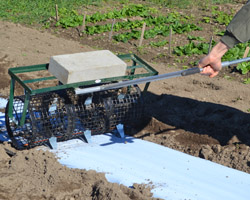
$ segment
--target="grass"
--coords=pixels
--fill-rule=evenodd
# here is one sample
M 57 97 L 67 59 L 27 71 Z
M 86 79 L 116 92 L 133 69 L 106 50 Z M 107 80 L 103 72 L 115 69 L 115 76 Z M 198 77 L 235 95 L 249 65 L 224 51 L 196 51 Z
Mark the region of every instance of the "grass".
M 97 4 L 103 2 L 100 0 L 46 0 L 0 0 L 0 19 L 7 20 L 17 23 L 31 24 L 38 23 L 42 23 L 48 19 L 52 16 L 55 16 L 55 4 L 57 4 L 59 8 L 60 7 L 64 7 L 70 9 L 75 9 L 84 6 L 84 5 Z
M 57 4 L 59 8 L 67 8 L 68 10 L 73 9 L 83 9 L 83 6 L 94 4 L 96 5 L 100 5 L 108 2 L 112 4 L 112 1 L 115 3 L 122 4 L 135 3 L 135 1 L 122 0 L 62 0 L 0 0 L 0 19 L 4 20 L 8 20 L 17 23 L 30 24 L 30 25 L 34 24 L 43 23 L 51 17 L 55 15 L 55 4 Z M 233 2 L 233 0 L 184 0 L 186 1 L 180 0 L 145 0 L 146 2 L 151 3 L 157 4 L 163 6 L 182 8 L 188 7 L 192 5 L 207 4 L 224 3 Z
M 228 3 L 232 3 L 235 1 L 233 0 L 184 0 L 186 1 L 180 0 L 147 0 L 145 1 L 151 2 L 162 5 L 163 6 L 175 7 L 180 8 L 187 8 L 194 5 L 200 6 L 201 5 L 221 4 Z

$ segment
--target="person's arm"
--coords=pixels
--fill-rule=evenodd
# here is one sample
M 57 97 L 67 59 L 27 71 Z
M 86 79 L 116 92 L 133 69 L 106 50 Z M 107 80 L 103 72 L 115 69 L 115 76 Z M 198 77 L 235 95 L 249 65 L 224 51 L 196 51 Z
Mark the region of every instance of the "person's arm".
M 244 43 L 250 40 L 250 0 L 236 13 L 236 14 L 227 27 L 224 36 L 222 36 L 221 41 L 225 44 L 230 48 L 233 48 L 236 44 L 240 43 Z
M 221 59 L 224 54 L 231 48 L 232 48 L 237 44 L 246 42 L 250 40 L 250 0 L 248 0 L 248 2 L 239 10 L 230 23 L 227 27 L 225 34 L 222 37 L 220 41 L 217 45 L 213 47 L 210 53 L 202 59 L 200 60 L 199 65 L 200 68 L 204 68 L 202 74 L 206 74 L 210 76 L 211 77 L 213 77 L 217 75 L 221 69 Z

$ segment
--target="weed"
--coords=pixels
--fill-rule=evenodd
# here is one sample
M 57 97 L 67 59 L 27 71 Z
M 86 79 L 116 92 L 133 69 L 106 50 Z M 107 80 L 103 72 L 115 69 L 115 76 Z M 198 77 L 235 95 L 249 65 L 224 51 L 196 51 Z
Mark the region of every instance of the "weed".
M 70 0 L 72 1 L 64 0 L 11 0 L 0 0 L 0 18 L 7 20 L 9 20 L 15 22 L 29 24 L 34 24 L 45 23 L 51 16 L 55 16 L 55 4 L 58 4 L 58 7 L 61 8 L 73 9 L 81 7 L 84 5 L 91 4 L 98 2 L 102 2 L 99 0 Z
M 219 12 L 218 7 L 212 7 L 212 14 L 215 22 L 218 23 L 222 25 L 226 25 L 227 26 L 229 24 L 233 17 L 234 13 L 233 9 L 232 11 L 231 9 L 231 14 L 225 13 L 227 12 L 220 11 Z
M 204 37 L 194 36 L 188 35 L 188 40 L 194 40 L 203 41 L 206 39 Z
M 232 80 L 232 77 L 227 75 L 226 75 L 223 77 L 227 80 Z
M 213 4 L 220 4 L 227 3 L 231 3 L 234 1 L 232 0 L 204 0 L 184 0 L 186 1 L 180 0 L 145 0 L 153 3 L 167 7 L 187 8 L 194 6 L 194 5 L 205 6 Z
M 207 23 L 211 23 L 212 21 L 213 20 L 209 17 L 203 17 L 202 20 L 202 22 Z
M 146 46 L 142 45 L 144 46 L 139 46 L 137 47 L 137 51 L 141 54 L 146 54 L 147 53 L 145 49 Z
M 189 44 L 182 46 L 178 46 L 174 48 L 174 54 L 178 55 L 179 56 L 187 55 L 188 56 L 196 54 L 197 55 L 207 54 L 208 52 L 209 44 L 205 43 L 199 43 L 197 44 L 192 41 L 190 41 Z
M 186 61 L 186 59 L 175 58 L 175 62 L 180 63 L 185 63 Z
M 150 42 L 150 46 L 155 47 L 161 47 L 165 46 L 168 42 L 167 40 L 160 40 L 162 41 L 154 42 Z
M 244 79 L 243 83 L 246 84 L 250 84 L 250 78 L 245 78 L 247 79 Z

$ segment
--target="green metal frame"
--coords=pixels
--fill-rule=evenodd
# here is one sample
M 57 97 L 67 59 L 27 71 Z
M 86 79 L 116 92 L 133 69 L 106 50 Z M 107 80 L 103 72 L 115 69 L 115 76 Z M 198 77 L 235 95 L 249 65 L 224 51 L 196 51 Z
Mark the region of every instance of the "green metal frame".
M 30 83 L 38 82 L 56 79 L 56 77 L 52 76 L 40 78 L 35 79 L 23 80 L 17 75 L 21 73 L 26 73 L 40 71 L 44 71 L 48 70 L 49 64 L 39 64 L 41 65 L 36 65 L 17 67 L 8 69 L 8 72 L 11 77 L 10 90 L 9 100 L 8 115 L 11 118 L 13 118 L 13 104 L 15 88 L 15 82 L 18 82 L 24 89 L 25 97 L 23 110 L 22 115 L 20 122 L 21 127 L 23 124 L 24 126 L 26 114 L 30 98 L 30 96 L 41 93 L 49 92 L 58 90 L 63 89 L 73 88 L 77 88 L 81 86 L 86 86 L 96 84 L 95 80 L 87 81 L 80 82 L 62 85 L 60 84 L 56 86 L 32 90 L 27 84 Z M 108 83 L 116 81 L 129 80 L 156 75 L 159 73 L 156 70 L 145 62 L 140 58 L 134 54 L 127 54 L 123 55 L 118 55 L 119 59 L 132 61 L 132 65 L 126 68 L 130 71 L 129 75 L 123 76 L 115 77 L 100 79 L 102 83 Z M 144 69 L 148 72 L 141 74 L 136 74 L 136 69 L 140 68 Z M 146 92 L 148 88 L 150 83 L 146 83 L 143 92 Z

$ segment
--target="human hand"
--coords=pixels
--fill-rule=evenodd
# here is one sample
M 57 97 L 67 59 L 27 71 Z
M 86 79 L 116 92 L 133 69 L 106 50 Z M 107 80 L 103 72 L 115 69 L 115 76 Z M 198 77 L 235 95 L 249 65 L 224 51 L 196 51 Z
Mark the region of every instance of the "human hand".
M 224 43 L 220 42 L 216 45 L 215 45 L 209 54 L 200 60 L 198 67 L 201 68 L 203 68 L 203 72 L 202 70 L 201 74 L 207 75 L 212 78 L 216 76 L 222 68 L 221 63 L 221 59 L 224 54 L 228 51 L 228 48 Z
M 221 59 L 219 58 L 215 58 L 210 54 L 208 55 L 202 59 L 200 61 L 198 66 L 199 68 L 203 68 L 202 72 L 201 73 L 201 74 L 206 75 L 207 75 L 212 78 L 213 77 L 215 77 L 219 72 L 222 68 L 221 63 Z

